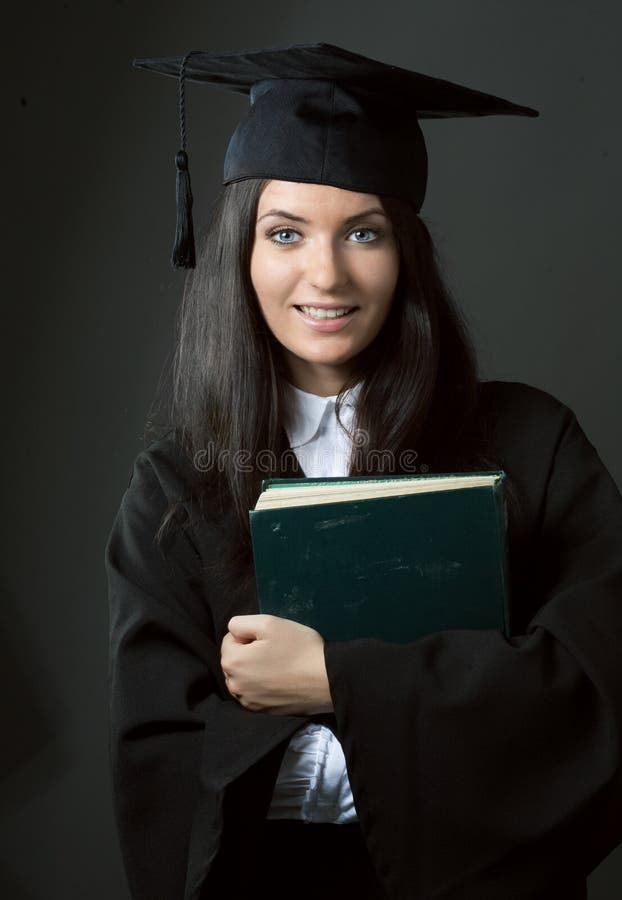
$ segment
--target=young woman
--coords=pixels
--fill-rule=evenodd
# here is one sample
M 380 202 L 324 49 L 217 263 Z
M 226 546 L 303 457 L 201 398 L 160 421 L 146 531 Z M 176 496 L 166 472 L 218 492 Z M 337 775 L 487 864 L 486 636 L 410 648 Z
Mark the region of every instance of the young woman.
M 226 182 L 181 307 L 170 429 L 139 455 L 106 546 L 111 610 L 111 743 L 115 804 L 125 866 L 133 900 L 239 897 L 264 888 L 274 897 L 501 898 L 585 897 L 585 877 L 621 839 L 622 635 L 622 497 L 572 412 L 549 394 L 521 383 L 481 382 L 466 328 L 443 286 L 430 237 L 419 215 L 421 170 L 378 178 L 364 148 L 395 150 L 361 85 L 344 89 L 343 61 L 361 74 L 369 62 L 332 47 L 321 79 L 279 74 L 279 87 L 253 75 L 255 116 L 230 147 Z M 258 614 L 248 521 L 265 475 L 341 475 L 377 472 L 380 458 L 398 473 L 406 450 L 425 472 L 503 469 L 507 474 L 509 571 L 515 636 L 472 630 L 439 632 L 405 645 L 371 640 L 331 641 L 298 622 Z M 320 169 L 282 153 L 285 128 L 274 138 L 274 115 L 282 122 L 292 113 L 291 128 L 329 128 L 333 160 L 322 143 Z M 299 125 L 300 114 L 326 85 L 330 113 Z M 267 172 L 261 124 L 270 129 L 272 172 Z M 348 141 L 355 127 L 370 140 Z

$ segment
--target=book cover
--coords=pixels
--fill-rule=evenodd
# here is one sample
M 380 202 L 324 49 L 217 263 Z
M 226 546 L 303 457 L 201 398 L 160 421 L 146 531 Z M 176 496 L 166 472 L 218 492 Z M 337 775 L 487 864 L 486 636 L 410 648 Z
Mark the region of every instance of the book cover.
M 370 637 L 401 644 L 435 631 L 451 629 L 500 629 L 509 637 L 510 630 L 503 472 L 495 472 L 489 485 L 370 498 L 251 510 L 250 521 L 258 598 L 261 612 L 293 619 L 316 629 L 327 641 Z M 325 485 L 375 481 L 399 483 L 400 478 L 278 479 L 266 482 L 266 489 L 287 492 L 288 483 L 293 487 Z M 446 478 L 466 473 L 448 473 Z

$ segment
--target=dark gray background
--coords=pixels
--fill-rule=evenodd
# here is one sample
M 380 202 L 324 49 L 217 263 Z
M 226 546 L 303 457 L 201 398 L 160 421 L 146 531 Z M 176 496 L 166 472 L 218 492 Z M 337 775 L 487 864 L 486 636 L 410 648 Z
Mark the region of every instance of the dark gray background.
M 174 222 L 174 155 L 178 144 L 175 82 L 130 69 L 132 57 L 180 54 L 192 48 L 222 50 L 324 40 L 392 63 L 454 80 L 541 109 L 539 120 L 500 118 L 430 123 L 426 128 L 432 177 L 424 211 L 440 249 L 450 283 L 469 315 L 486 376 L 525 381 L 549 390 L 572 408 L 618 483 L 622 483 L 619 340 L 621 326 L 619 265 L 620 207 L 620 5 L 616 2 L 492 2 L 369 0 L 258 3 L 238 0 L 163 3 L 111 1 L 21 4 L 18 24 L 4 31 L 10 78 L 6 85 L 4 147 L 20 156 L 4 166 L 5 208 L 11 224 L 6 238 L 5 377 L 6 524 L 0 667 L 4 689 L 0 811 L 0 878 L 3 896 L 15 900 L 123 900 L 127 898 L 112 817 L 107 756 L 106 648 L 108 617 L 102 550 L 141 441 L 147 413 L 170 352 L 175 312 L 184 279 L 168 265 Z M 205 220 L 219 186 L 222 154 L 246 100 L 215 90 L 189 87 L 189 136 L 197 223 Z M 613 898 L 622 885 L 622 853 L 619 849 L 590 878 L 590 899 Z

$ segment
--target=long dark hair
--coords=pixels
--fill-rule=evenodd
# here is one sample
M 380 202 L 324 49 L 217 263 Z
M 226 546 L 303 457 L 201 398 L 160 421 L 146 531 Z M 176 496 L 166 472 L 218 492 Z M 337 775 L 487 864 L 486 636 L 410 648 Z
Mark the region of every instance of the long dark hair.
M 189 501 L 219 509 L 226 534 L 227 557 L 221 562 L 234 578 L 249 578 L 252 571 L 248 513 L 258 498 L 262 478 L 292 473 L 293 453 L 288 451 L 283 429 L 283 385 L 285 372 L 279 347 L 264 320 L 249 276 L 258 200 L 267 180 L 251 179 L 225 186 L 198 255 L 197 266 L 187 282 L 179 314 L 167 427 L 187 462 L 184 495 L 166 511 L 156 537 L 159 542 L 173 520 L 184 521 Z M 365 435 L 365 446 L 358 446 L 352 460 L 350 473 L 404 472 L 404 454 L 420 463 L 419 471 L 477 471 L 499 467 L 490 450 L 486 426 L 478 405 L 478 374 L 476 356 L 465 322 L 442 281 L 430 232 L 410 204 L 397 198 L 381 197 L 382 204 L 391 221 L 400 251 L 400 270 L 394 298 L 387 320 L 375 340 L 355 361 L 355 368 L 337 399 L 338 412 L 345 390 L 362 380 L 354 422 L 357 435 Z

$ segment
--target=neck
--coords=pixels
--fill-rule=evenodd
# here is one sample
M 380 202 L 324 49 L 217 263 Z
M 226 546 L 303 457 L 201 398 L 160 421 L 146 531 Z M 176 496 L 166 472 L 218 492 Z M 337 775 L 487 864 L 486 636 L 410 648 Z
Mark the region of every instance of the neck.
M 290 360 L 287 369 L 287 379 L 290 383 L 304 392 L 320 396 L 335 396 L 343 389 L 350 374 L 348 367 L 299 365 L 297 360 Z

